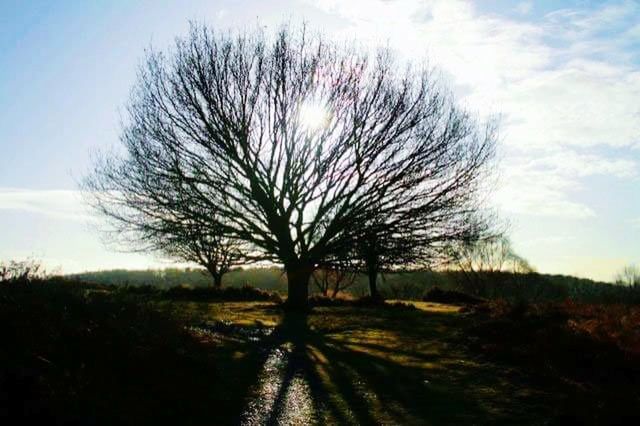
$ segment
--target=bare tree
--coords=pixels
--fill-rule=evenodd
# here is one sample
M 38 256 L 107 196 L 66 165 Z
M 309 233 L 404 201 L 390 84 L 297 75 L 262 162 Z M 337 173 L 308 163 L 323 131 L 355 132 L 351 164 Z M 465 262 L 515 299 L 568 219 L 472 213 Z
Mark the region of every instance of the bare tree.
M 470 244 L 480 239 L 488 231 L 491 221 L 482 215 L 479 208 L 473 209 L 469 204 L 464 210 L 450 206 L 437 209 L 437 215 L 430 215 L 436 212 L 427 212 L 414 218 L 414 222 L 422 222 L 419 226 L 410 227 L 403 223 L 395 230 L 391 224 L 384 224 L 384 220 L 377 218 L 381 222 L 374 225 L 366 224 L 356 244 L 356 262 L 351 262 L 359 266 L 358 270 L 368 277 L 370 296 L 375 299 L 380 298 L 377 286 L 378 277 L 383 273 L 413 270 L 430 269 L 441 265 L 449 260 L 449 251 L 452 244 Z
M 213 287 L 221 288 L 223 275 L 230 271 L 232 267 L 247 263 L 247 259 L 243 252 L 241 243 L 231 238 L 226 237 L 221 233 L 203 226 L 196 226 L 190 224 L 181 228 L 175 227 L 171 231 L 159 236 L 158 246 L 163 253 L 177 259 L 196 263 L 204 267 L 211 276 Z
M 135 177 L 140 180 L 130 187 L 127 193 L 105 193 L 93 191 L 87 191 L 89 201 L 110 219 L 112 224 L 111 242 L 124 243 L 126 248 L 132 251 L 153 251 L 177 260 L 196 263 L 205 268 L 212 278 L 212 284 L 217 288 L 221 287 L 223 275 L 233 267 L 250 261 L 243 251 L 241 242 L 229 237 L 220 222 L 225 220 L 213 208 L 205 209 L 196 204 L 189 204 L 179 180 L 148 180 L 148 174 Z M 110 163 L 111 159 L 105 157 L 102 171 L 109 174 L 102 177 L 110 180 L 123 179 L 134 179 L 124 163 L 117 167 Z M 105 204 L 108 200 L 127 196 L 117 203 Z M 98 182 L 84 182 L 89 188 Z
M 326 259 L 345 255 L 371 231 L 383 240 L 399 230 L 408 235 L 419 235 L 439 227 L 456 228 L 445 220 L 475 209 L 476 192 L 494 150 L 494 128 L 480 126 L 465 112 L 456 107 L 451 96 L 438 83 L 432 71 L 408 67 L 403 73 L 386 50 L 372 56 L 353 49 L 342 49 L 318 37 L 284 28 L 271 38 L 262 33 L 220 34 L 195 25 L 187 38 L 180 39 L 170 54 L 149 52 L 128 107 L 128 120 L 122 134 L 123 153 L 100 159 L 85 184 L 99 210 L 120 229 L 129 227 L 142 213 L 158 219 L 210 221 L 228 237 L 248 245 L 252 258 L 282 263 L 288 277 L 288 306 L 303 309 L 307 307 L 308 283 L 313 270 Z M 355 225 L 376 222 L 374 230 Z M 216 212 L 211 216 L 200 212 Z
M 313 281 L 316 286 L 323 296 L 329 296 L 332 298 L 336 298 L 339 293 L 354 285 L 358 274 L 350 265 L 343 263 L 335 263 L 332 265 L 326 265 L 315 270 L 312 275 Z
M 533 267 L 524 259 L 515 253 L 510 242 L 506 237 L 498 235 L 483 238 L 469 242 L 462 242 L 452 245 L 449 249 L 449 265 L 462 272 L 469 287 L 473 292 L 478 292 L 483 280 L 483 273 L 512 272 L 518 274 L 524 274 L 534 272 Z
M 640 286 L 640 269 L 637 265 L 631 264 L 624 267 L 620 272 L 616 274 L 615 279 L 615 284 L 622 285 L 632 287 Z

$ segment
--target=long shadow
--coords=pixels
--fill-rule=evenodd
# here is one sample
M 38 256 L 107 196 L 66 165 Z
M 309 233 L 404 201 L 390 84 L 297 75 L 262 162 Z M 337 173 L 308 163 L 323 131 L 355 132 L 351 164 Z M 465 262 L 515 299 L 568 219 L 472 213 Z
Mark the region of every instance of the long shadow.
M 273 425 L 278 424 L 378 424 L 382 423 L 411 424 L 463 423 L 480 419 L 489 420 L 488 412 L 462 389 L 449 383 L 432 383 L 426 378 L 424 369 L 400 364 L 380 355 L 354 350 L 348 347 L 350 343 L 310 328 L 305 315 L 287 314 L 272 335 L 264 359 L 265 368 L 257 383 L 241 420 L 241 424 Z M 356 343 L 381 352 L 396 352 L 382 346 Z M 472 375 L 462 366 L 452 374 L 457 376 Z M 274 354 L 280 358 L 276 368 L 270 368 Z M 419 313 L 418 317 L 432 321 L 428 314 Z M 404 355 L 419 355 L 408 351 L 402 351 Z M 427 357 L 431 361 L 437 361 L 437 355 Z M 255 401 L 263 403 L 256 406 Z
M 265 368 L 259 378 L 252 397 L 253 401 L 260 401 L 258 405 L 249 403 L 249 409 L 243 413 L 241 424 L 255 425 L 302 424 L 323 424 L 327 422 L 341 424 L 373 424 L 377 423 L 368 406 L 368 402 L 356 389 L 348 376 L 339 370 L 332 373 L 339 385 L 336 389 L 328 389 L 326 381 L 322 379 L 317 369 L 319 361 L 309 349 L 319 347 L 318 343 L 325 337 L 310 329 L 305 315 L 291 313 L 284 316 L 281 323 L 272 334 L 264 360 Z M 337 405 L 332 394 L 337 393 L 350 402 L 347 411 Z M 279 368 L 272 369 L 273 357 L 280 358 Z

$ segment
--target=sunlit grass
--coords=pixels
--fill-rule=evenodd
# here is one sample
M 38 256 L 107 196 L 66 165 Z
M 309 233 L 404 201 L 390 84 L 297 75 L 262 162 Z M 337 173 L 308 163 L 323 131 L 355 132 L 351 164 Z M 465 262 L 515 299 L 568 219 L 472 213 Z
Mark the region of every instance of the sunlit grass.
M 274 304 L 265 302 L 218 302 L 214 303 L 206 302 L 170 302 L 165 301 L 157 303 L 158 308 L 162 310 L 172 310 L 180 317 L 191 322 L 198 321 L 213 321 L 230 322 L 238 325 L 249 326 L 256 326 L 275 327 L 280 321 L 281 313 L 276 309 Z
M 306 320 L 309 335 L 294 337 L 294 345 L 303 343 L 306 356 L 310 361 L 312 374 L 325 395 L 324 408 L 316 415 L 320 423 L 344 422 L 348 423 L 377 422 L 392 424 L 436 424 L 448 420 L 459 422 L 485 415 L 498 420 L 519 411 L 527 411 L 528 405 L 522 405 L 522 400 L 541 393 L 525 385 L 514 383 L 512 373 L 495 365 L 481 362 L 459 342 L 459 334 L 466 319 L 459 306 L 425 302 L 412 302 L 417 309 L 386 309 L 355 307 L 316 307 Z M 173 304 L 186 316 L 201 321 L 228 321 L 248 327 L 256 326 L 277 327 L 282 324 L 283 316 L 272 304 L 263 302 L 205 303 L 181 302 Z M 236 350 L 229 357 L 234 360 L 242 359 L 250 349 Z

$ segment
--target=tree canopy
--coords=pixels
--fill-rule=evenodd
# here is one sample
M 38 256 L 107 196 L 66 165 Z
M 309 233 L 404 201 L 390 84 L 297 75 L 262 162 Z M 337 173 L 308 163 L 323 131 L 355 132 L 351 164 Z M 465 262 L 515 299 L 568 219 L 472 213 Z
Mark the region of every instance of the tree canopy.
M 83 184 L 94 206 L 108 218 L 119 236 L 143 245 L 162 233 L 184 236 L 185 223 L 198 223 L 219 236 L 243 243 L 245 260 L 267 260 L 284 265 L 289 285 L 289 302 L 292 307 L 306 307 L 309 279 L 315 267 L 330 258 L 358 258 L 357 249 L 372 238 L 387 243 L 378 247 L 405 247 L 415 261 L 428 256 L 433 248 L 459 239 L 473 240 L 483 228 L 478 194 L 494 153 L 495 128 L 483 125 L 459 107 L 432 70 L 413 66 L 400 67 L 388 50 L 370 54 L 353 47 L 342 47 L 305 31 L 284 27 L 273 36 L 263 32 L 219 33 L 200 25 L 196 26 L 167 53 L 149 51 L 132 92 L 121 137 L 123 152 L 101 156 Z

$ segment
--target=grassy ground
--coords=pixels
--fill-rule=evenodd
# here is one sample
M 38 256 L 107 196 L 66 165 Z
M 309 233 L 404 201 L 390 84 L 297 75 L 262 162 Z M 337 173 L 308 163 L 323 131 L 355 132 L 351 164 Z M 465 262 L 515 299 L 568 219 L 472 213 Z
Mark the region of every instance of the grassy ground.
M 183 424 L 309 424 L 565 424 L 573 420 L 585 424 L 632 423 L 638 405 L 636 376 L 629 360 L 609 358 L 608 385 L 583 372 L 575 372 L 566 363 L 574 359 L 585 361 L 579 354 L 571 354 L 571 348 L 588 352 L 591 347 L 581 340 L 555 345 L 566 354 L 559 358 L 546 340 L 561 342 L 567 338 L 551 320 L 524 315 L 517 319 L 465 311 L 453 305 L 419 302 L 413 307 L 316 307 L 309 316 L 284 315 L 273 302 L 205 302 L 173 301 L 145 297 L 57 290 L 53 289 L 0 291 L 0 337 L 6 345 L 0 348 L 0 415 L 27 416 L 41 420 L 56 419 L 53 424 L 146 424 L 176 422 Z M 601 360 L 589 358 L 597 369 Z M 609 353 L 608 347 L 596 353 Z
M 318 423 L 347 424 L 563 424 L 570 420 L 585 424 L 624 424 L 636 416 L 637 390 L 633 388 L 637 371 L 629 383 L 615 376 L 627 366 L 618 362 L 609 366 L 606 373 L 613 382 L 604 390 L 595 385 L 590 375 L 576 376 L 567 362 L 586 362 L 571 350 L 588 351 L 592 346 L 584 346 L 557 334 L 553 324 L 537 323 L 538 328 L 523 320 L 490 318 L 474 313 L 465 313 L 457 306 L 433 303 L 418 302 L 413 304 L 417 309 L 361 307 L 318 307 L 307 317 L 284 317 L 268 303 L 187 303 L 170 305 L 186 318 L 198 321 L 228 321 L 250 327 L 275 326 L 275 333 L 257 345 L 248 342 L 235 356 L 244 357 L 257 352 L 263 355 L 250 360 L 263 365 L 245 370 L 241 381 L 249 386 L 245 406 L 252 400 L 269 401 L 254 415 L 277 424 L 286 420 L 287 411 L 296 411 L 291 395 L 308 393 L 312 402 L 310 413 L 302 413 Z M 270 363 L 269 356 L 279 349 L 288 354 L 280 377 L 254 381 Z M 558 345 L 562 360 L 547 347 L 553 340 L 565 342 Z M 529 346 L 536 332 L 543 341 L 543 347 Z M 539 332 L 547 328 L 552 332 L 547 343 Z M 593 358 L 599 358 L 611 348 L 599 349 Z M 302 387 L 295 381 L 300 378 L 306 383 Z M 499 328 L 505 323 L 511 325 L 508 330 Z M 592 367 L 597 370 L 602 366 L 595 362 Z M 532 351 L 528 356 L 521 356 L 523 351 Z M 225 347 L 224 343 L 217 346 L 219 351 Z

